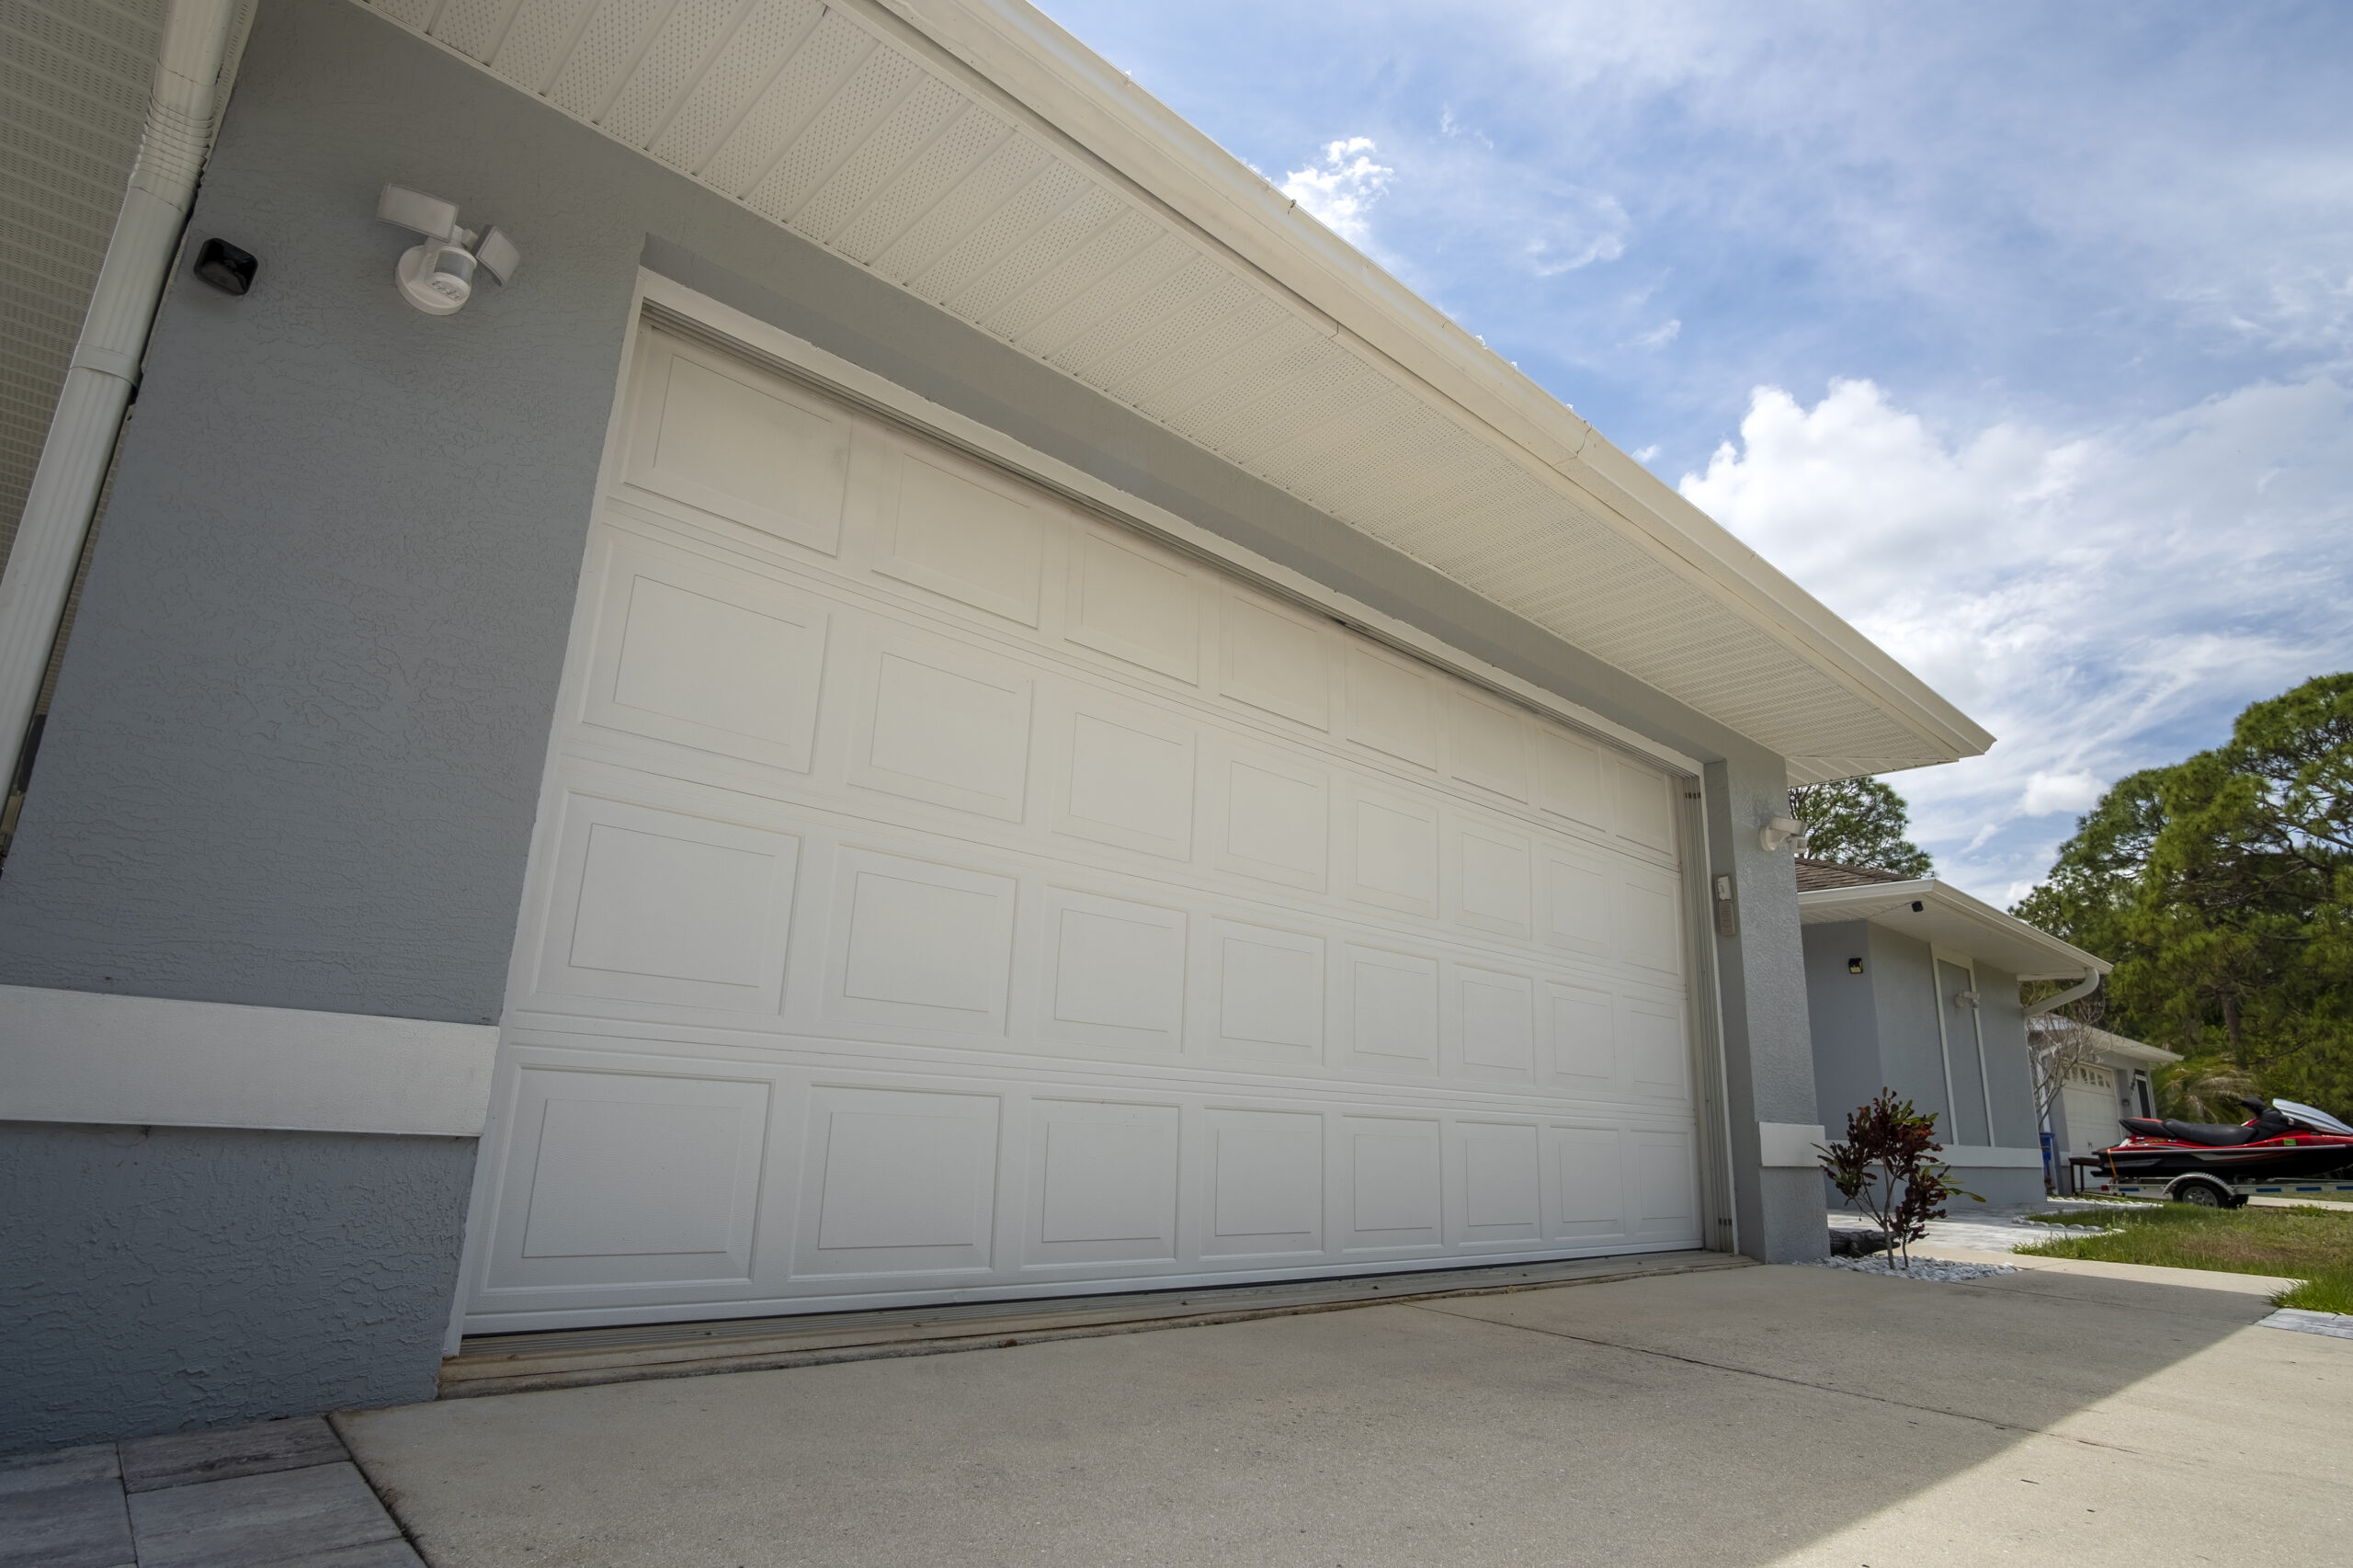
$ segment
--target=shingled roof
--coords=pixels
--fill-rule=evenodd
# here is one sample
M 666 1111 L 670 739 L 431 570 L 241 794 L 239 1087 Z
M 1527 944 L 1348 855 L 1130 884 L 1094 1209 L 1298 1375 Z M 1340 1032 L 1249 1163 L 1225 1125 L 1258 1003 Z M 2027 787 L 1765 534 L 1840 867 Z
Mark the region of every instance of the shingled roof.
M 1797 888 L 1801 892 L 1907 881 L 1903 875 L 1880 869 L 1844 864 L 1799 857 L 1795 860 Z

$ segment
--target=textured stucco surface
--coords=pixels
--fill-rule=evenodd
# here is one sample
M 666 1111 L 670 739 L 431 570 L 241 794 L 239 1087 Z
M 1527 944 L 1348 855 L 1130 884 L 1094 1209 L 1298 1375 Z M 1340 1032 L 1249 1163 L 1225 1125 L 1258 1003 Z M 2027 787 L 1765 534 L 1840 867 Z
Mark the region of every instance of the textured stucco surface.
M 498 1017 L 558 677 L 635 277 L 642 258 L 742 308 L 1699 756 L 1734 741 L 1707 721 L 1029 359 L 341 0 L 266 0 L 191 224 L 261 258 L 254 292 L 237 301 L 179 278 L 162 312 L 18 840 L 0 889 L 0 983 L 478 1022 Z M 422 317 L 397 299 L 390 275 L 407 237 L 372 220 L 376 190 L 388 180 L 420 187 L 517 236 L 524 270 L 446 320 Z
M 1937 985 L 1927 944 L 1874 926 L 1871 935 L 1873 992 L 1878 1010 L 1881 1071 L 1885 1085 L 1913 1101 L 1916 1108 L 1938 1115 L 1940 1131 L 1949 1139 L 1953 1120 L 1947 1089 L 1943 1048 L 1938 1030 Z
M 1762 1167 L 1758 1122 L 1820 1123 L 1803 947 L 1791 851 L 1762 849 L 1756 829 L 1770 818 L 1787 812 L 1787 777 L 1780 759 L 1751 749 L 1706 768 L 1708 847 L 1711 872 L 1733 874 L 1739 933 L 1716 939 L 1739 1250 L 1768 1261 L 1785 1262 L 1823 1256 L 1827 1246 L 1821 1178 L 1809 1169 Z
M 239 1423 L 324 1409 L 402 1403 L 432 1397 L 458 1260 L 476 1144 L 471 1139 L 0 1122 L 0 1454 Z
M 1836 1136 L 1844 1126 L 1846 1115 L 1870 1099 L 1883 1085 L 1880 1062 L 1877 1011 L 1873 999 L 1874 967 L 1870 960 L 1870 926 L 1866 922 L 1852 921 L 1831 925 L 1804 926 L 1802 931 L 1819 1118 Z M 1867 972 L 1859 976 L 1848 971 L 1848 960 L 1863 957 Z

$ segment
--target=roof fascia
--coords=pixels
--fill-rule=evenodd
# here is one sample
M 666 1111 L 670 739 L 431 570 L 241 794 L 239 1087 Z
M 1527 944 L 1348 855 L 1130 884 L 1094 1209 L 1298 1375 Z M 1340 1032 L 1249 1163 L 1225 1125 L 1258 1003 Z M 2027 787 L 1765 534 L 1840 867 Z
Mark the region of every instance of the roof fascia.
M 2022 942 L 2050 955 L 2062 966 L 2050 971 L 2018 974 L 2020 980 L 2079 979 L 2087 972 L 2109 973 L 2112 964 L 1935 879 L 1927 879 L 1802 892 L 1796 897 L 1802 910 L 1836 912 L 1852 908 L 1855 917 L 1880 923 L 1880 914 L 1872 906 L 1917 901 L 1960 915 L 1988 932 L 2014 942 Z
M 867 0 L 1013 99 L 1141 194 L 1226 249 L 1360 346 L 1461 410 L 1469 428 L 1507 447 L 1665 564 L 1715 592 L 1721 602 L 1949 758 L 1984 752 L 1994 736 L 1527 377 L 1311 216 L 1260 176 L 1036 9 L 1017 0 Z

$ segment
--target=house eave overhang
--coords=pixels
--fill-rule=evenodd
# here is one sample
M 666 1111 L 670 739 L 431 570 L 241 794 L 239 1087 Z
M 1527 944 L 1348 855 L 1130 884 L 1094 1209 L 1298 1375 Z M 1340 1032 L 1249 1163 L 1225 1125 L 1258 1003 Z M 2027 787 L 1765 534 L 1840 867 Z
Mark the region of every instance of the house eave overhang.
M 2021 981 L 2076 981 L 2110 972 L 2112 964 L 1933 878 L 1803 892 L 1797 895 L 1802 925 L 1824 925 L 1861 920 L 1921 941 L 1953 949 L 2012 972 Z
M 756 77 L 730 54 L 753 6 L 674 6 L 667 0 L 591 0 L 564 36 L 517 47 L 526 0 L 355 0 L 517 87 L 1135 409 L 1220 458 L 1425 565 L 1785 762 L 1793 781 L 1818 781 L 1949 761 L 1986 750 L 1992 735 L 1546 392 L 1034 8 L 1017 0 L 834 0 L 811 28 L 858 26 L 878 51 L 862 65 L 853 45 L 830 89 L 803 91 L 824 187 L 779 193 L 801 144 L 736 145 L 776 118 L 752 112 L 797 68 L 790 58 Z M 968 113 L 989 119 L 998 139 L 951 178 L 971 187 L 1012 142 L 1055 165 L 1064 215 L 1087 208 L 1067 245 L 1023 238 L 1022 279 L 1006 293 L 860 240 L 859 222 L 898 198 L 904 170 L 924 170 Z M 1176 320 L 1212 297 L 1245 305 L 1293 350 L 1270 368 L 1237 348 L 1181 384 L 1187 405 L 1131 367 L 1139 343 L 1184 358 L 1214 325 L 1177 343 Z M 673 135 L 688 122 L 731 127 L 698 149 Z M 896 122 L 920 102 L 944 131 Z M 853 173 L 874 188 L 830 199 Z M 676 67 L 689 28 L 699 64 Z

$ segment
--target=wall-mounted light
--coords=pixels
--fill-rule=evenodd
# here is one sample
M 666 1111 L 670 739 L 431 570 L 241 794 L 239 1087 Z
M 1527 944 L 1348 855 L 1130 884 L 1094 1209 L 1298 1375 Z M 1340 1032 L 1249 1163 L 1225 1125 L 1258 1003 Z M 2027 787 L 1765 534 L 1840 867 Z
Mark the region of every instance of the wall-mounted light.
M 1795 851 L 1803 852 L 1809 835 L 1808 825 L 1802 822 L 1787 816 L 1775 816 L 1760 828 L 1758 837 L 1760 847 L 1769 852 L 1777 850 L 1785 843 L 1790 844 Z
M 1957 1008 L 1977 1008 L 1980 1004 L 1980 993 L 1974 988 L 1961 990 L 1953 994 L 1953 1003 Z
M 1910 907 L 1913 913 L 1924 913 L 1924 902 L 1915 900 L 1911 903 Z
M 460 226 L 456 205 L 402 187 L 387 184 L 380 197 L 377 218 L 426 236 L 403 255 L 396 268 L 396 283 L 403 298 L 419 311 L 434 315 L 454 314 L 470 298 L 478 270 L 502 285 L 512 278 L 520 263 L 519 249 L 495 226 L 481 234 Z
M 1863 959 L 1859 957 L 1852 957 L 1847 961 L 1847 973 L 1859 976 L 1866 971 Z

